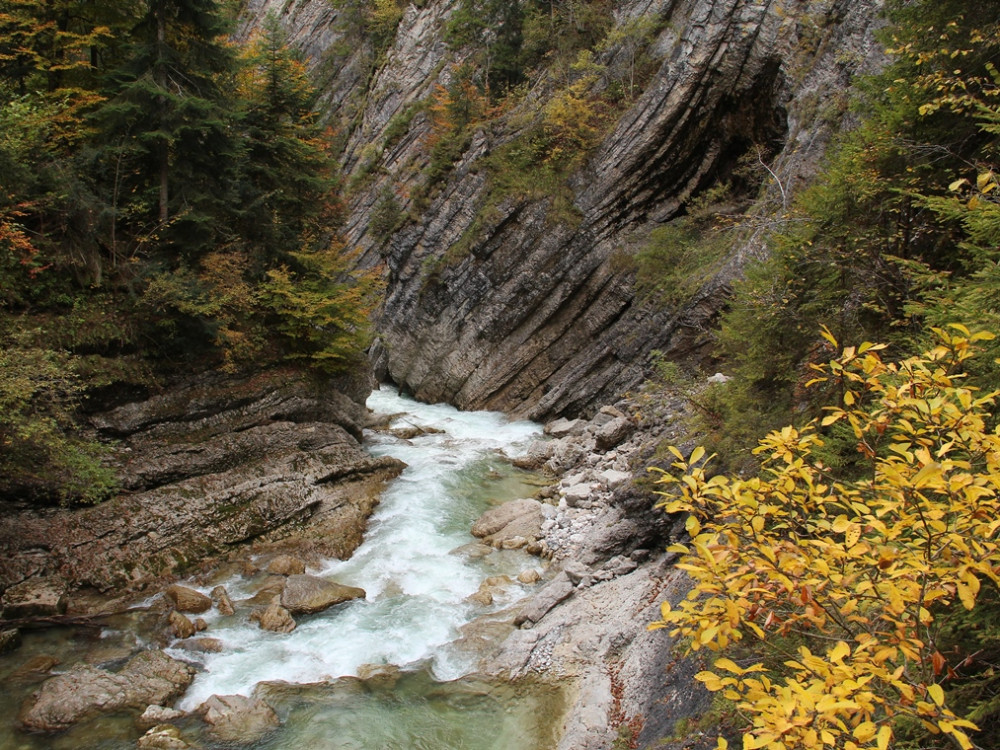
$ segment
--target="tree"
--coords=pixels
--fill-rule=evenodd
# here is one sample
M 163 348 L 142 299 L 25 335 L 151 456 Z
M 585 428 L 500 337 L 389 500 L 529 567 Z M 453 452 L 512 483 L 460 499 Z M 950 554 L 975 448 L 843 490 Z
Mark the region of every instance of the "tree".
M 204 251 L 218 239 L 223 223 L 216 221 L 230 210 L 236 149 L 233 137 L 231 107 L 221 83 L 235 72 L 234 52 L 222 42 L 228 27 L 216 0 L 144 0 L 138 20 L 132 30 L 128 59 L 115 74 L 108 101 L 97 115 L 101 142 L 109 146 L 106 177 L 116 221 L 124 220 L 128 234 L 183 249 L 189 255 Z
M 241 54 L 236 90 L 239 103 L 240 152 L 237 182 L 239 190 L 236 212 L 239 235 L 253 263 L 251 271 L 261 278 L 268 269 L 288 261 L 288 251 L 297 251 L 305 233 L 316 234 L 321 224 L 334 222 L 335 169 L 315 117 L 314 103 L 316 96 L 302 59 L 288 48 L 286 34 L 273 16 L 265 20 L 263 32 L 253 39 Z
M 721 319 L 720 349 L 744 396 L 732 398 L 731 421 L 747 424 L 748 414 L 761 413 L 758 421 L 770 429 L 799 413 L 814 414 L 822 401 L 802 387 L 823 345 L 816 331 L 824 324 L 840 339 L 884 341 L 914 352 L 925 344 L 927 327 L 956 319 L 951 290 L 990 268 L 969 248 L 967 227 L 926 199 L 943 195 L 954 180 L 988 171 L 987 161 L 996 151 L 996 134 L 982 127 L 983 108 L 996 110 L 998 89 L 992 69 L 1000 62 L 1000 4 L 969 4 L 960 0 L 894 0 L 886 5 L 889 22 L 881 37 L 893 56 L 885 72 L 857 81 L 854 108 L 861 121 L 856 129 L 840 135 L 821 174 L 809 187 L 797 191 L 790 210 L 768 242 L 770 257 L 734 286 L 735 298 Z
M 21 500 L 98 502 L 117 489 L 114 472 L 100 463 L 104 449 L 98 443 L 84 439 L 74 431 L 73 412 L 84 386 L 76 371 L 76 362 L 70 355 L 32 347 L 0 347 L 0 488 L 0 496 Z
M 817 380 L 837 385 L 843 402 L 800 430 L 788 426 L 762 439 L 756 452 L 763 456 L 763 475 L 749 479 L 708 474 L 704 449 L 696 449 L 686 461 L 675 447 L 677 473 L 660 476 L 666 512 L 687 512 L 691 544 L 674 546 L 695 585 L 676 607 L 663 603 L 661 620 L 651 625 L 690 638 L 690 648 L 718 651 L 755 639 L 771 658 L 737 661 L 722 657 L 696 678 L 733 702 L 746 721 L 744 750 L 825 747 L 885 750 L 910 721 L 964 749 L 972 748 L 976 724 L 952 710 L 946 689 L 979 678 L 992 694 L 996 687 L 990 662 L 996 651 L 996 588 L 1000 581 L 1000 431 L 989 427 L 999 391 L 981 393 L 963 383 L 963 373 L 977 345 L 994 337 L 956 325 L 935 331 L 940 343 L 922 354 L 896 363 L 882 359 L 883 344 L 849 347 L 827 365 L 817 366 Z M 847 424 L 869 469 L 862 478 L 841 481 L 814 456 L 825 430 Z M 995 720 L 996 702 L 966 705 L 969 715 Z M 955 637 L 955 621 L 966 613 L 978 616 L 979 627 Z

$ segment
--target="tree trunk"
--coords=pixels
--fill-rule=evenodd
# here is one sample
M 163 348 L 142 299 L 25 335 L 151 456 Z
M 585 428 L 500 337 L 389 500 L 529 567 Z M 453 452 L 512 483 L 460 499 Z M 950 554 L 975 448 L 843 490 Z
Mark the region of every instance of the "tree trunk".
M 157 56 L 155 77 L 157 85 L 161 91 L 166 92 L 167 84 L 165 47 L 166 29 L 165 9 L 162 3 L 157 6 L 155 13 L 157 26 Z M 160 143 L 159 164 L 159 222 L 164 225 L 169 219 L 169 210 L 168 206 L 169 198 L 169 145 L 165 140 Z M 161 122 L 166 119 L 167 102 L 165 93 L 160 95 L 160 110 Z

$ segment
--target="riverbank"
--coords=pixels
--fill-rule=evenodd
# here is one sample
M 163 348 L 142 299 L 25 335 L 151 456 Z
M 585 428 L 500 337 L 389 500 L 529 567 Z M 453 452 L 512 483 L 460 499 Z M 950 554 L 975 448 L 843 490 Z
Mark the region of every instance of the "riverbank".
M 461 463 L 454 443 L 489 436 L 479 456 L 458 481 L 457 491 L 469 496 L 461 510 L 447 509 L 427 486 L 403 478 L 394 485 L 403 498 L 383 500 L 385 514 L 367 534 L 369 544 L 347 562 L 321 562 L 334 541 L 329 532 L 343 527 L 320 516 L 318 525 L 299 521 L 279 532 L 231 546 L 229 565 L 217 573 L 219 557 L 197 579 L 206 593 L 222 581 L 237 604 L 226 614 L 214 590 L 204 613 L 185 616 L 192 629 L 182 635 L 178 607 L 157 596 L 147 601 L 149 612 L 104 623 L 118 634 L 132 628 L 138 636 L 114 648 L 110 663 L 97 650 L 95 679 L 99 685 L 130 669 L 124 660 L 151 646 L 171 646 L 161 672 L 179 669 L 177 685 L 156 696 L 141 695 L 119 706 L 139 712 L 149 698 L 169 703 L 181 692 L 183 713 L 164 716 L 187 737 L 201 737 L 205 732 L 199 716 L 211 695 L 264 695 L 274 718 L 263 725 L 285 739 L 302 733 L 287 721 L 313 702 L 332 718 L 353 683 L 377 704 L 388 699 L 397 681 L 413 686 L 410 674 L 434 674 L 430 693 L 478 703 L 484 727 L 499 720 L 491 711 L 519 713 L 527 723 L 507 725 L 503 735 L 518 747 L 571 748 L 643 747 L 669 734 L 677 720 L 706 710 L 707 694 L 692 687 L 697 664 L 676 661 L 668 636 L 646 631 L 664 597 L 675 599 L 684 594 L 684 582 L 663 550 L 683 529 L 656 509 L 643 477 L 661 437 L 675 438 L 670 403 L 653 408 L 625 400 L 588 420 L 557 420 L 546 427 L 548 438 L 530 443 L 533 429 L 519 429 L 517 457 L 510 461 L 493 441 L 507 429 L 499 416 L 460 413 L 448 407 L 425 407 L 428 414 L 392 419 L 393 406 L 383 404 L 380 433 L 361 466 L 387 466 L 386 460 L 420 463 L 405 453 L 421 444 L 440 444 L 424 469 L 432 474 Z M 267 619 L 285 608 L 288 576 L 302 575 L 308 562 L 310 575 L 368 589 L 358 605 L 337 605 L 353 614 L 332 626 L 310 614 Z M 446 541 L 423 562 L 409 560 L 410 550 L 427 551 L 428 540 L 408 538 L 425 516 L 448 527 Z M 33 686 L 61 668 L 40 650 L 38 661 L 18 678 Z M 108 606 L 114 588 L 73 599 L 70 612 L 92 612 Z M 308 466 L 324 448 L 316 443 L 299 450 L 294 466 Z M 545 476 L 542 489 L 525 484 L 512 464 Z M 407 721 L 418 723 L 425 695 L 412 695 Z M 262 634 L 261 627 L 285 632 L 305 624 L 295 637 Z M 539 700 L 547 706 L 542 724 L 529 720 Z M 290 552 L 303 554 L 294 571 L 281 561 Z M 197 426 L 227 421 L 204 414 L 190 421 Z M 148 739 L 180 748 L 180 735 Z M 441 608 L 444 591 L 450 599 L 458 620 Z M 390 559 L 371 574 L 372 554 Z M 413 645 L 427 628 L 431 634 L 425 646 Z M 484 737 L 482 747 L 511 748 Z M 327 645 L 330 632 L 337 632 L 335 649 Z M 469 527 L 481 542 L 467 543 Z M 49 705 L 67 703 L 56 692 Z M 273 394 L 263 401 L 289 403 Z M 457 698 L 471 690 L 481 698 Z M 338 674 L 357 674 L 345 684 Z M 246 737 L 258 748 L 263 739 Z

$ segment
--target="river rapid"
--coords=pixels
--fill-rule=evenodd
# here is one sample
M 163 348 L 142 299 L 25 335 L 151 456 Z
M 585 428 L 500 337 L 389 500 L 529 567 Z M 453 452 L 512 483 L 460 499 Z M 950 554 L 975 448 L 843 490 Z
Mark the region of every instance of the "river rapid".
M 560 715 L 563 697 L 556 688 L 538 683 L 512 685 L 476 676 L 477 650 L 462 628 L 477 619 L 512 606 L 532 589 L 515 581 L 517 574 L 542 562 L 519 550 L 491 551 L 475 541 L 469 531 L 476 518 L 492 505 L 536 492 L 530 477 L 512 468 L 508 461 L 541 435 L 539 425 L 485 412 L 461 412 L 449 406 L 420 404 L 384 387 L 371 395 L 368 405 L 378 415 L 392 415 L 390 427 L 419 433 L 407 440 L 382 431 L 365 436 L 369 452 L 401 458 L 408 466 L 386 489 L 369 525 L 365 541 L 349 561 L 332 560 L 311 573 L 366 590 L 367 596 L 303 619 L 289 635 L 266 632 L 247 620 L 245 609 L 229 617 L 209 614 L 206 634 L 223 642 L 221 653 L 196 655 L 178 648 L 167 649 L 172 656 L 196 662 L 200 673 L 176 707 L 191 711 L 212 694 L 259 694 L 274 707 L 282 721 L 281 728 L 247 746 L 263 750 L 280 748 L 486 750 L 541 750 L 555 745 L 553 721 Z M 144 637 L 125 618 L 117 625 L 84 637 L 69 630 L 28 636 L 23 648 L 0 661 L 0 678 L 6 682 L 30 656 L 48 653 L 60 658 L 60 670 L 82 661 L 106 666 L 110 657 L 144 644 Z M 138 733 L 129 717 L 105 717 L 59 736 L 40 738 L 0 728 L 0 747 L 24 750 L 75 748 L 134 748 Z M 222 581 L 235 601 L 253 596 L 262 579 L 237 576 Z M 488 577 L 509 577 L 489 607 L 468 600 Z M 183 736 L 201 748 L 223 747 L 201 732 L 199 721 L 181 721 Z M 2 713 L 12 720 L 18 706 L 9 704 Z M 26 693 L 16 690 L 7 699 L 20 701 Z M 219 580 L 194 588 L 207 592 Z

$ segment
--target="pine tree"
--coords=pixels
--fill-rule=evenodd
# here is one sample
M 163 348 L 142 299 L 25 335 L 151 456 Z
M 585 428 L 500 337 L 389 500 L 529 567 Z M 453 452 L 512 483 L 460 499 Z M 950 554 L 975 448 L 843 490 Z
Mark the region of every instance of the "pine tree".
M 234 53 L 222 41 L 228 26 L 215 0 L 147 0 L 131 33 L 132 42 L 126 63 L 116 72 L 107 103 L 97 117 L 104 143 L 111 144 L 107 159 L 115 165 L 109 172 L 111 201 L 116 219 L 132 234 L 153 246 L 172 246 L 190 256 L 203 252 L 217 240 L 223 223 L 215 220 L 225 215 L 232 201 L 231 189 L 236 151 L 232 127 L 231 108 L 221 83 L 235 71 Z

